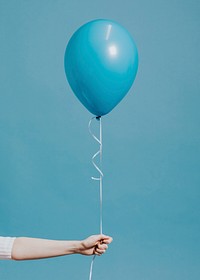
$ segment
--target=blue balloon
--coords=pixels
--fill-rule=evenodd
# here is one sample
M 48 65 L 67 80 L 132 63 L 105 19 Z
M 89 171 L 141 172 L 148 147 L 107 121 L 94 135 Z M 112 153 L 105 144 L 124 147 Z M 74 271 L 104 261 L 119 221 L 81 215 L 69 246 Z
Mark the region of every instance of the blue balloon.
M 108 20 L 99 19 L 87 23 L 80 27 L 72 36 L 66 48 L 65 57 L 64 59 L 65 71 L 68 81 L 74 93 L 83 105 L 93 114 L 97 116 L 102 116 L 110 112 L 122 99 L 127 93 L 133 84 L 138 68 L 138 53 L 137 48 L 129 32 L 116 22 Z

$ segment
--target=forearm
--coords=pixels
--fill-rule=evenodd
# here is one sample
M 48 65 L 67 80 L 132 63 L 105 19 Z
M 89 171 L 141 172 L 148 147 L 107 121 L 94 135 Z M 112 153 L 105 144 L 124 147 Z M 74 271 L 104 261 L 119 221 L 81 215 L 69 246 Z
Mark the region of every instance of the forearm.
M 27 260 L 34 259 L 47 258 L 66 255 L 78 253 L 81 249 L 81 241 L 61 241 L 44 239 L 32 238 L 20 237 L 15 239 L 12 250 L 12 259 L 15 260 Z

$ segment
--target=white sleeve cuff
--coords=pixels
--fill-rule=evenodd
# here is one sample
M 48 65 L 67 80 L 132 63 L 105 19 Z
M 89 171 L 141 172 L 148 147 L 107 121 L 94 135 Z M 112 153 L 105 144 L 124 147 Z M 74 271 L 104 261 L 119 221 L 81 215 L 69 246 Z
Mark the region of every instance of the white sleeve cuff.
M 0 259 L 11 259 L 12 257 L 12 249 L 15 238 L 16 237 L 4 237 L 0 236 Z

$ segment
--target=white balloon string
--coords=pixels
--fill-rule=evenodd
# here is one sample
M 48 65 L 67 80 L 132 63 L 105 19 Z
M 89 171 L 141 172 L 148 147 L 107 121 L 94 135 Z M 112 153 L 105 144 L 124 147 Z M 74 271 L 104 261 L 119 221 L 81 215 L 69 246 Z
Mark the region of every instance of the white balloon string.
M 89 280 L 92 280 L 92 278 L 93 266 L 96 255 L 94 255 L 91 262 L 90 269 Z
M 100 234 L 104 233 L 103 232 L 102 219 L 103 221 L 102 215 L 102 211 L 103 193 L 103 185 L 102 183 L 103 179 L 102 164 L 102 122 L 101 117 L 92 117 L 88 125 L 89 131 L 92 136 L 99 144 L 99 150 L 93 155 L 92 159 L 92 163 L 95 168 L 99 173 L 99 177 L 91 177 L 93 181 L 94 180 L 98 180 L 99 182 L 99 186 L 100 204 Z M 91 129 L 91 124 L 94 119 L 98 120 L 100 122 L 99 139 L 94 134 Z M 94 261 L 96 256 L 94 255 L 91 263 L 90 270 L 89 280 L 92 280 L 92 274 Z M 95 158 L 99 155 L 99 167 L 95 162 Z

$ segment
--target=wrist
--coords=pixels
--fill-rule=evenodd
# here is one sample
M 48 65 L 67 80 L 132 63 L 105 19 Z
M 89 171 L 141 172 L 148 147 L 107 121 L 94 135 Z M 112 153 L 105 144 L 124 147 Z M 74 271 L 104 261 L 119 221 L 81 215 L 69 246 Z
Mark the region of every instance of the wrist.
M 66 241 L 65 247 L 66 253 L 67 254 L 80 254 L 83 247 L 82 244 L 82 242 L 77 240 L 78 241 Z
M 76 246 L 75 253 L 78 254 L 82 254 L 85 248 L 83 240 L 78 240 L 80 241 L 76 241 Z

